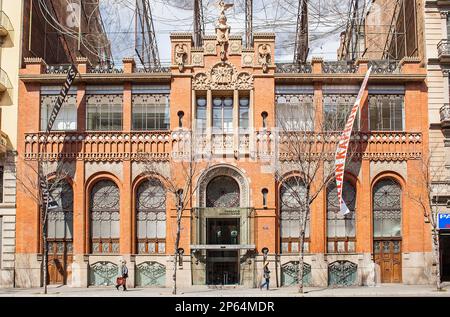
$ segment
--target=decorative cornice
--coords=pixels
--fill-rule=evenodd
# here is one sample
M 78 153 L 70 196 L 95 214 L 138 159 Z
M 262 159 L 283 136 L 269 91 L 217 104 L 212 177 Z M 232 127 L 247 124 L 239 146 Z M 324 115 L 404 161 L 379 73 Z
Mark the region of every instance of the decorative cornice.
M 262 32 L 260 33 L 254 33 L 253 36 L 254 40 L 259 39 L 275 39 L 276 36 L 275 33 L 271 32 Z
M 175 32 L 170 34 L 170 39 L 191 39 L 191 41 L 193 37 L 192 33 L 184 32 Z
M 24 59 L 24 63 L 29 65 L 36 64 L 46 65 L 45 61 L 41 58 L 39 57 L 25 57 Z

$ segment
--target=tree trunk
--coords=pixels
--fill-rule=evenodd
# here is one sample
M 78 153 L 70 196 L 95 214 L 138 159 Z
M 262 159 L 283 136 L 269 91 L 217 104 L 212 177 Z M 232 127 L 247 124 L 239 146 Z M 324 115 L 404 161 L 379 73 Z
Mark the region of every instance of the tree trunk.
M 440 266 L 439 241 L 439 236 L 438 231 L 435 227 L 432 229 L 433 243 L 433 252 L 434 258 L 436 265 L 436 285 L 437 291 L 442 291 Z
M 43 243 L 43 272 L 44 294 L 47 294 L 47 290 L 48 272 L 48 254 L 47 233 L 47 219 L 46 210 L 43 210 L 43 225 L 42 229 Z
M 300 225 L 299 258 L 298 279 L 298 292 L 302 294 L 304 293 L 304 284 L 303 280 L 304 274 L 304 247 L 305 235 L 308 211 L 309 211 L 309 206 L 306 206 L 305 210 L 304 211 L 300 213 Z
M 177 229 L 175 242 L 174 259 L 173 283 L 173 289 L 172 294 L 175 295 L 177 294 L 177 266 L 179 243 L 180 239 L 181 225 L 181 219 L 182 209 L 178 204 L 177 209 Z

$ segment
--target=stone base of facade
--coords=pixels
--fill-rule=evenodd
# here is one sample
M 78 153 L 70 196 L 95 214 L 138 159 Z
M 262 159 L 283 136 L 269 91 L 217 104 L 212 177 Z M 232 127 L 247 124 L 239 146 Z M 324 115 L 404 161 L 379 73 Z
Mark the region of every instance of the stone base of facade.
M 68 286 L 77 287 L 102 286 L 109 287 L 113 286 L 119 273 L 120 261 L 126 259 L 130 277 L 127 280 L 127 287 L 173 287 L 173 258 L 169 255 L 74 255 L 67 282 Z M 304 285 L 312 287 L 345 286 L 374 286 L 380 283 L 380 269 L 373 263 L 371 253 L 360 253 L 358 254 L 307 254 L 304 258 Z M 1 270 L 3 280 L 7 281 L 12 286 L 15 279 L 15 286 L 22 288 L 40 287 L 42 283 L 41 272 L 41 263 L 35 254 L 28 255 L 18 254 L 16 258 L 16 267 L 15 272 L 11 270 Z M 432 253 L 415 252 L 402 254 L 402 279 L 404 284 L 431 284 L 435 280 L 432 262 Z M 268 255 L 269 267 L 271 272 L 270 287 L 296 286 L 299 255 Z M 177 287 L 184 288 L 193 285 L 206 285 L 206 262 L 194 256 L 185 255 L 177 264 Z M 251 255 L 240 261 L 239 285 L 248 288 L 257 288 L 263 281 L 263 263 L 264 259 L 262 255 Z M 341 272 L 346 272 L 344 277 Z
M 41 261 L 38 261 L 38 254 L 16 254 L 15 267 L 15 287 L 22 288 L 34 288 L 42 286 L 41 271 Z

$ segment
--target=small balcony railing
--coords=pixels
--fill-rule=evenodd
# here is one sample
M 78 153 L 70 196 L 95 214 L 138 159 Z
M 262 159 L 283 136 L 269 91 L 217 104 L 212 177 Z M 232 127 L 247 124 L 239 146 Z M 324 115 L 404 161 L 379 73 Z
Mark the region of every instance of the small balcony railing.
M 449 40 L 445 39 L 444 39 L 440 41 L 437 46 L 438 54 L 438 58 L 442 60 L 443 59 L 449 60 L 450 62 L 450 51 Z
M 9 33 L 13 31 L 13 27 L 11 22 L 9 18 L 4 11 L 0 11 L 0 38 L 2 39 L 7 36 L 8 36 Z
M 441 124 L 442 128 L 450 128 L 450 104 L 444 104 L 444 105 L 440 110 L 440 116 Z

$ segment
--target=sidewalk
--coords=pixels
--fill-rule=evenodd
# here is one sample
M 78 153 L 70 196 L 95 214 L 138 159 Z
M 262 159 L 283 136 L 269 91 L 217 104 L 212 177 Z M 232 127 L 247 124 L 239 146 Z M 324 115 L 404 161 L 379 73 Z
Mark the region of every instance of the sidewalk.
M 194 286 L 187 288 L 179 288 L 177 296 L 182 297 L 296 297 L 300 296 L 309 297 L 372 297 L 376 296 L 399 297 L 413 297 L 417 296 L 422 297 L 450 297 L 450 283 L 444 284 L 446 291 L 437 292 L 433 285 L 413 285 L 391 284 L 384 284 L 374 287 L 323 288 L 305 288 L 305 294 L 299 295 L 296 287 L 292 287 L 274 288 L 269 291 L 239 287 L 211 288 L 206 286 Z M 43 289 L 0 289 L 0 297 L 104 297 L 173 297 L 171 288 L 132 288 L 125 292 L 116 290 L 114 286 L 108 287 L 73 288 L 66 286 L 49 286 L 47 295 L 43 294 Z

